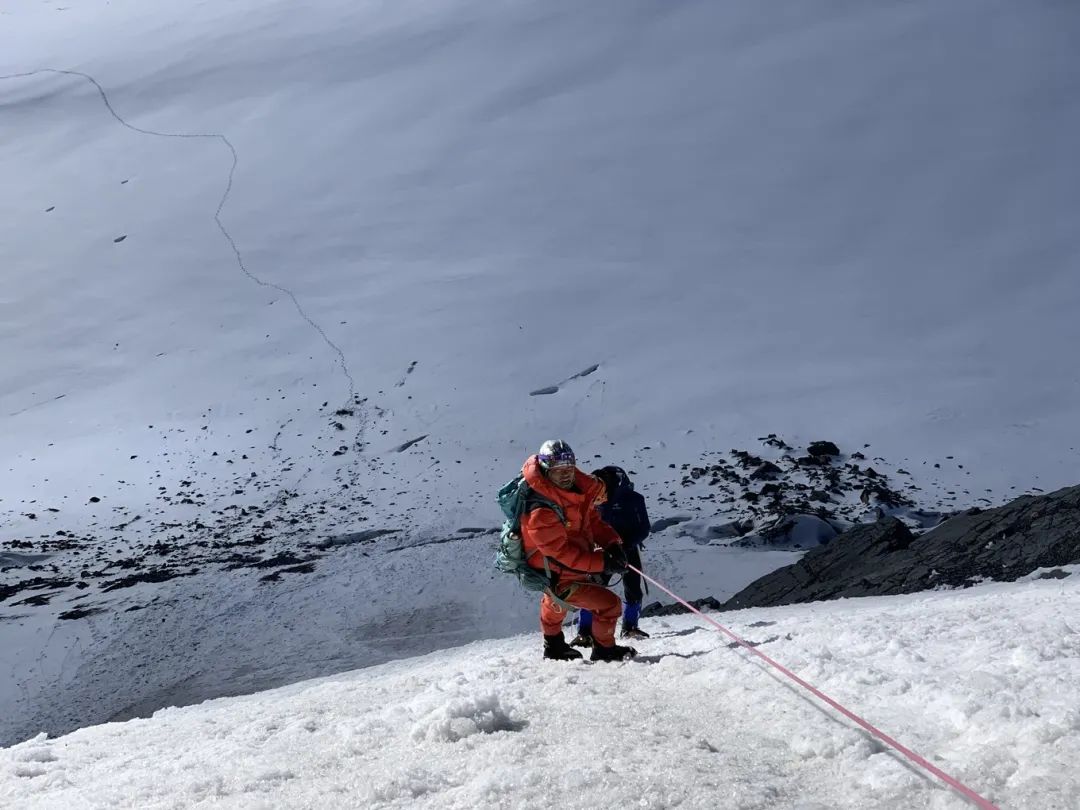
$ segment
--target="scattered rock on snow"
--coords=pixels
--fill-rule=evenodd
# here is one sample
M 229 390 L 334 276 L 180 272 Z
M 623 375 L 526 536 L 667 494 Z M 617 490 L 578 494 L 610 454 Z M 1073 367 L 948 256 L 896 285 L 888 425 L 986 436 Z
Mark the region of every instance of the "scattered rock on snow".
M 807 453 L 812 456 L 818 457 L 823 456 L 839 456 L 840 452 L 838 448 L 834 443 L 827 441 L 813 441 L 807 448 Z

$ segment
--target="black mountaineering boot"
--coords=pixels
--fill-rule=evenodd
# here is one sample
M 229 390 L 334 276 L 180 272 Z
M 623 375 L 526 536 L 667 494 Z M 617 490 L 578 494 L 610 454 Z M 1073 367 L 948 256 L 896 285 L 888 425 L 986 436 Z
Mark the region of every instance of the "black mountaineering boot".
M 593 646 L 594 642 L 591 632 L 586 631 L 580 632 L 569 644 L 574 647 L 581 647 L 585 648 Z
M 572 660 L 582 658 L 582 653 L 567 644 L 562 633 L 552 635 L 544 635 L 544 648 L 543 657 L 546 659 L 559 660 Z
M 622 661 L 637 655 L 637 651 L 632 647 L 616 645 L 604 646 L 597 643 L 592 647 L 591 660 L 608 662 L 613 661 Z

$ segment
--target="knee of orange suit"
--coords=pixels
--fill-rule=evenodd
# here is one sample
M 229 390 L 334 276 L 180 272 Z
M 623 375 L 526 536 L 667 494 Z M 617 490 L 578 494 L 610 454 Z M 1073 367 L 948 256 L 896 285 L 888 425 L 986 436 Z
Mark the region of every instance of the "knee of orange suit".
M 617 621 L 622 612 L 622 602 L 617 595 L 610 591 L 606 591 L 608 598 L 603 600 L 603 604 L 593 610 L 595 614 L 600 619 L 611 621 Z

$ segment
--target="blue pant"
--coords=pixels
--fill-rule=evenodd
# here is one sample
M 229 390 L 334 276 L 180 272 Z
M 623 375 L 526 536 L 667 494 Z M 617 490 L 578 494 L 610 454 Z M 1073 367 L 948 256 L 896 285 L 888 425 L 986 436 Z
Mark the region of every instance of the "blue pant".
M 633 603 L 626 602 L 624 607 L 623 616 L 623 620 L 624 626 L 631 627 L 637 627 L 641 606 L 641 602 Z M 592 615 L 590 611 L 582 609 L 579 614 L 578 626 L 580 633 L 591 634 L 592 622 Z
M 623 622 L 625 627 L 637 627 L 642 599 L 641 577 L 636 572 L 628 570 L 623 575 L 624 592 L 626 600 L 623 613 Z M 626 545 L 624 549 L 629 563 L 640 569 L 642 565 L 639 548 L 635 545 Z M 580 633 L 591 634 L 592 616 L 588 610 L 580 610 L 578 625 Z

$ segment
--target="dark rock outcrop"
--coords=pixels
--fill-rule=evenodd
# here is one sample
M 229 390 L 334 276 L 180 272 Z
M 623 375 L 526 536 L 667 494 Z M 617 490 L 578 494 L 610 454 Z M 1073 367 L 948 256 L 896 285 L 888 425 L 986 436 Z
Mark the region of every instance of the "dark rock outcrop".
M 840 455 L 839 449 L 833 442 L 827 441 L 814 441 L 807 447 L 807 451 L 810 456 L 818 457 L 827 456 L 836 456 Z
M 658 601 L 649 604 L 641 610 L 641 617 L 648 617 L 677 615 L 691 612 L 683 605 L 678 603 L 663 605 Z M 701 610 L 719 610 L 722 606 L 714 597 L 709 596 L 701 599 L 692 600 L 688 603 Z
M 782 475 L 783 473 L 782 469 L 771 462 L 766 461 L 750 475 L 750 480 L 772 480 Z
M 845 597 L 910 593 L 939 586 L 964 587 L 982 580 L 1013 581 L 1038 569 L 1080 563 L 1080 485 L 1042 496 L 1024 496 L 1000 508 L 988 510 L 969 509 L 917 538 L 901 521 L 891 517 L 851 529 L 824 546 L 810 550 L 799 561 L 756 580 L 725 603 L 724 609 L 790 604 Z

